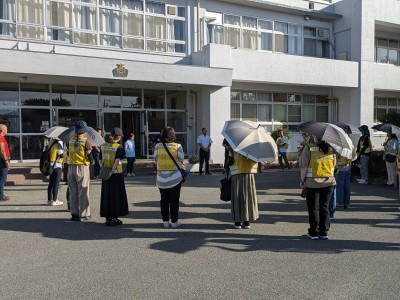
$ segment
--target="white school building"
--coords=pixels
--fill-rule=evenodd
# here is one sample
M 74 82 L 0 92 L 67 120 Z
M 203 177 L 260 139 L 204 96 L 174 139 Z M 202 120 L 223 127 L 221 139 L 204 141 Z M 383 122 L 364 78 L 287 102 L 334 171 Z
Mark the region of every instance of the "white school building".
M 131 132 L 135 132 L 138 156 L 151 157 L 155 138 L 165 125 L 174 126 L 187 155 L 199 152 L 195 140 L 205 126 L 214 142 L 210 158 L 215 162 L 223 162 L 222 129 L 225 121 L 231 119 L 253 120 L 270 131 L 283 126 L 293 132 L 289 151 L 296 151 L 300 136 L 298 125 L 307 121 L 339 121 L 358 126 L 364 123 L 370 127 L 383 115 L 391 111 L 400 111 L 400 1 L 394 0 L 278 0 L 167 0 L 0 0 L 0 117 L 10 123 L 8 138 L 13 161 L 27 161 L 39 158 L 43 142 L 43 132 L 54 125 L 71 127 L 78 119 L 84 119 L 91 127 L 100 127 L 109 133 L 114 126 L 122 127 L 126 137 Z M 375 145 L 381 144 L 382 134 L 371 131 Z

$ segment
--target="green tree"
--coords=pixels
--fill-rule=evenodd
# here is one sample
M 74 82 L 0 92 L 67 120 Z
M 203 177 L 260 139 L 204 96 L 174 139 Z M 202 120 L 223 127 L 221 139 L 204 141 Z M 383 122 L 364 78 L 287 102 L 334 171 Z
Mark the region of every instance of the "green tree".
M 288 129 L 284 129 L 280 127 L 278 128 L 276 128 L 273 132 L 272 130 L 271 135 L 275 141 L 276 141 L 279 136 L 279 132 L 282 131 L 283 131 L 285 136 L 289 139 L 291 138 L 291 133 Z

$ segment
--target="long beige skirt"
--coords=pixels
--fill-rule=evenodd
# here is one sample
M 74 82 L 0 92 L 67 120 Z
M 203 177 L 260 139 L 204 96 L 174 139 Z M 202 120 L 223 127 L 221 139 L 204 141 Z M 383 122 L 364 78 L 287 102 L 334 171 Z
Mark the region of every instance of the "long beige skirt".
M 257 198 L 255 182 L 254 174 L 238 174 L 231 177 L 231 211 L 234 222 L 253 221 L 257 220 L 259 216 Z

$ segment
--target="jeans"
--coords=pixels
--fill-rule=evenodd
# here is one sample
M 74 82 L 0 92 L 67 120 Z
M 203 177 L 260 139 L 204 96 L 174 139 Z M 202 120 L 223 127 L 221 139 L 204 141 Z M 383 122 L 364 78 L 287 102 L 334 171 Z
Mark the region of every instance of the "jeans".
M 52 173 L 49 178 L 49 183 L 47 192 L 48 196 L 48 201 L 56 201 L 58 196 L 59 185 L 61 180 L 62 170 L 61 168 L 54 168 Z
M 199 170 L 199 174 L 202 174 L 202 168 L 204 161 L 205 163 L 205 167 L 206 173 L 209 173 L 209 164 L 210 152 L 207 152 L 202 149 L 200 149 L 200 155 Z
M 94 162 L 94 177 L 98 177 L 100 172 L 100 165 L 99 163 L 100 153 L 96 151 L 92 151 L 92 154 Z
M 370 157 L 366 155 L 361 155 L 360 160 L 361 165 L 360 167 L 360 171 L 362 179 L 368 181 L 368 169 L 369 159 Z
M 337 197 L 337 186 L 334 186 L 333 189 L 332 195 L 330 199 L 329 206 L 329 213 L 331 218 L 334 218 L 335 216 L 336 209 Z
M 8 168 L 1 168 L 0 171 L 1 171 L 0 180 L 0 199 L 3 199 L 5 197 L 4 192 L 4 187 L 7 179 L 8 173 Z
M 347 170 L 349 171 L 340 171 L 335 175 L 337 185 L 336 186 L 336 202 L 340 205 L 344 205 L 349 206 L 350 204 L 350 185 L 351 173 L 351 169 Z
M 173 223 L 177 222 L 179 215 L 179 203 L 181 187 L 181 183 L 176 186 L 171 188 L 165 189 L 158 189 L 160 190 L 161 198 L 160 204 L 162 219 L 163 221 L 168 222 L 171 217 L 171 222 Z
M 307 196 L 306 196 L 309 218 L 309 223 L 310 227 L 308 231 L 310 235 L 315 236 L 319 234 L 322 235 L 326 235 L 329 230 L 330 226 L 329 209 L 329 205 L 330 199 L 332 195 L 334 186 L 328 186 L 330 187 L 318 188 L 308 188 Z
M 280 152 L 278 155 L 278 160 L 281 168 L 284 169 L 282 158 L 285 162 L 286 166 L 289 170 L 291 169 L 287 158 L 287 153 L 285 152 Z

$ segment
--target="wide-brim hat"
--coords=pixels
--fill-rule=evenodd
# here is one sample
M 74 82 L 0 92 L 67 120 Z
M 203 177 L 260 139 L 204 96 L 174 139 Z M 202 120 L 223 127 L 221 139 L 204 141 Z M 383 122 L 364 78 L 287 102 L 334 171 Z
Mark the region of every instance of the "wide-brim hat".
M 114 127 L 111 132 L 111 135 L 114 136 L 119 136 L 124 137 L 123 133 L 121 129 L 117 127 Z
M 87 123 L 85 121 L 81 120 L 79 121 L 77 121 L 75 125 L 75 133 L 78 134 L 82 134 L 86 132 L 87 130 Z

